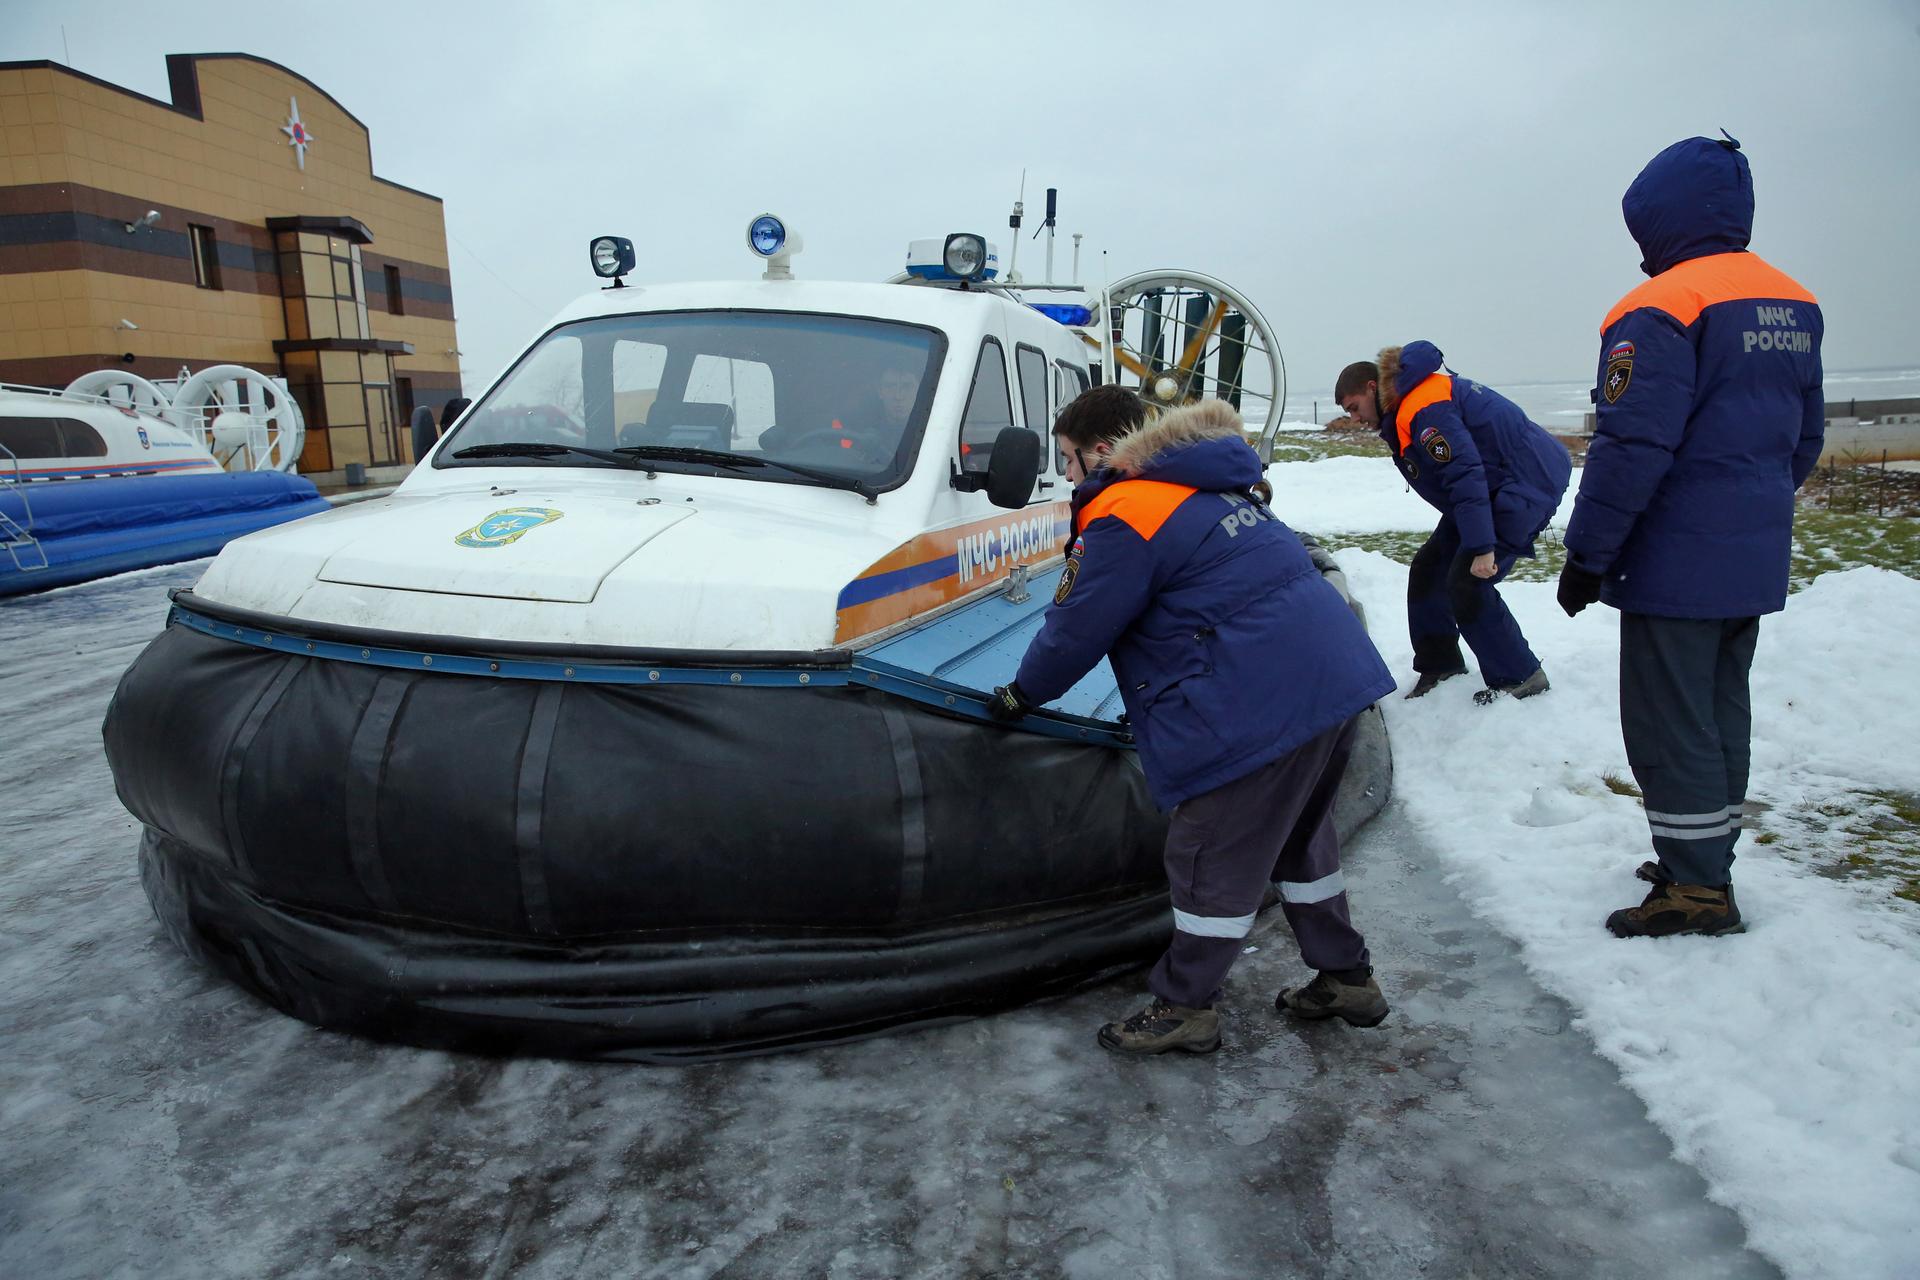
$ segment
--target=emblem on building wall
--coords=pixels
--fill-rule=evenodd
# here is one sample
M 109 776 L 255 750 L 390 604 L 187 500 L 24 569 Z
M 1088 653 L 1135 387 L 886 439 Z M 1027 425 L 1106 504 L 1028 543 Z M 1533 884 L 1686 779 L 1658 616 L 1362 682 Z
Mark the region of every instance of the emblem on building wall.
M 288 123 L 279 130 L 287 135 L 291 145 L 295 148 L 298 165 L 303 171 L 306 151 L 314 139 L 300 120 L 296 98 L 289 97 L 290 111 Z

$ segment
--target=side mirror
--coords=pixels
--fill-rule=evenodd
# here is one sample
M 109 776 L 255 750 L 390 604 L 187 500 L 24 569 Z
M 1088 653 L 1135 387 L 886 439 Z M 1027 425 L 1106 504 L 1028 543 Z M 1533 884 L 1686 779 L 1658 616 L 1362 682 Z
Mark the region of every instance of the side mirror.
M 455 397 L 446 402 L 442 410 L 440 421 L 440 426 L 442 433 L 448 428 L 452 426 L 459 417 L 472 403 L 471 397 Z
M 413 455 L 416 461 L 424 458 L 438 438 L 438 432 L 431 406 L 420 405 L 413 410 L 410 421 L 410 427 Z
M 996 506 L 1011 509 L 1023 508 L 1031 497 L 1040 470 L 1041 442 L 1038 434 L 1023 427 L 1008 427 L 1001 430 L 995 440 L 989 462 L 986 485 L 989 500 Z

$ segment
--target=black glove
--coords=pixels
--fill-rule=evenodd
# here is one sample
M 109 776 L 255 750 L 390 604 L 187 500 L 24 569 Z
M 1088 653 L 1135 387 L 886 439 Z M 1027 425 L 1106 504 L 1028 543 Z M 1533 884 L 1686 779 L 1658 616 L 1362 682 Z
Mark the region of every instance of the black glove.
M 1558 582 L 1557 600 L 1569 617 L 1577 616 L 1585 607 L 1599 601 L 1604 575 L 1595 574 L 1578 567 L 1570 561 L 1564 566 Z
M 1017 683 L 1013 682 L 996 688 L 987 703 L 987 711 L 996 722 L 1009 723 L 1020 719 L 1034 708 Z

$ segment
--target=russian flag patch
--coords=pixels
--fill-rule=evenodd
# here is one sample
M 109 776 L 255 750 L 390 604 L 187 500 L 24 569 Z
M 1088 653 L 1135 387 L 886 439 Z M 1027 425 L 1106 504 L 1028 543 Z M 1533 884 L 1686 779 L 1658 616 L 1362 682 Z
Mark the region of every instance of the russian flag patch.
M 1634 344 L 1630 341 L 1622 341 L 1613 345 L 1607 352 L 1606 360 L 1610 362 L 1616 360 L 1633 358 L 1635 351 Z

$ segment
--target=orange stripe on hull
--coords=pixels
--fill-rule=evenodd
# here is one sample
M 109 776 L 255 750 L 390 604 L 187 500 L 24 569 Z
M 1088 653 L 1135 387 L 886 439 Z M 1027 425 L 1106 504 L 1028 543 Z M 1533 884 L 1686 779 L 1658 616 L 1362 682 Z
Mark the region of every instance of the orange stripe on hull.
M 989 592 L 1003 584 L 1013 564 L 1040 565 L 1060 556 L 1066 545 L 1070 503 L 1054 502 L 926 532 L 884 555 L 848 585 L 848 592 L 879 575 L 923 570 L 930 579 L 839 609 L 836 614 L 835 644 L 842 645 L 967 598 Z

